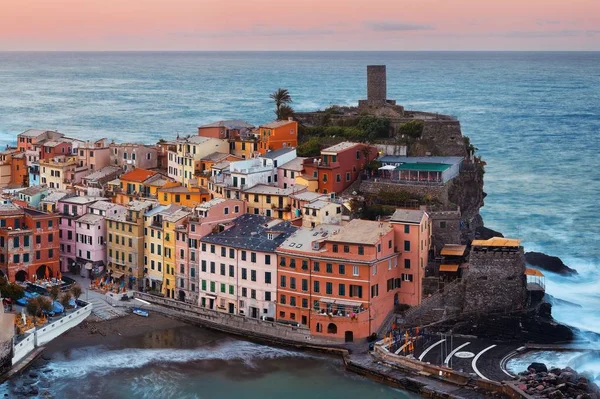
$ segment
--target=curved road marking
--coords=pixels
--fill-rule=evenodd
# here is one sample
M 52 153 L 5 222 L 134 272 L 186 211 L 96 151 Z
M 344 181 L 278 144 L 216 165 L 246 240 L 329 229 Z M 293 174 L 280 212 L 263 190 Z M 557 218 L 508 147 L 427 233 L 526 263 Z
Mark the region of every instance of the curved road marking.
M 446 341 L 446 339 L 443 339 L 435 343 L 430 346 L 424 351 L 423 351 L 419 357 L 419 362 L 420 360 L 421 362 L 428 352 L 436 346 Z
M 444 363 L 446 365 L 448 365 L 451 359 L 455 354 L 457 352 L 466 346 L 470 344 L 470 342 L 467 342 L 463 344 L 454 349 L 453 351 L 449 353 L 447 357 L 445 358 Z
M 474 358 L 472 362 L 472 368 L 477 375 L 481 378 L 485 380 L 489 380 L 489 379 L 479 372 L 478 368 L 477 368 L 476 364 L 480 357 L 487 351 L 495 347 L 496 347 L 496 345 L 492 345 L 488 347 L 479 352 Z
M 412 342 L 413 342 L 412 338 L 410 341 L 402 346 L 396 351 L 393 353 L 397 355 L 398 354 Z

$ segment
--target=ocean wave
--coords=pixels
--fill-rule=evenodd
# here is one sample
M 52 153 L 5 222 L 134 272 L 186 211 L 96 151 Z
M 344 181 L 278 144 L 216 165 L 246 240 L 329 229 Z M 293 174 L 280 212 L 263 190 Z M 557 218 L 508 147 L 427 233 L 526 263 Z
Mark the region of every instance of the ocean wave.
M 270 359 L 287 358 L 310 357 L 310 355 L 285 349 L 264 346 L 243 341 L 229 341 L 216 346 L 206 346 L 193 349 L 137 349 L 131 348 L 119 350 L 100 350 L 96 348 L 86 348 L 72 351 L 69 358 L 53 360 L 48 366 L 48 375 L 52 378 L 74 378 L 86 376 L 90 374 L 103 375 L 120 370 L 142 368 L 151 364 L 167 364 L 217 360 L 232 361 L 240 361 L 248 366 L 253 367 L 253 361 Z

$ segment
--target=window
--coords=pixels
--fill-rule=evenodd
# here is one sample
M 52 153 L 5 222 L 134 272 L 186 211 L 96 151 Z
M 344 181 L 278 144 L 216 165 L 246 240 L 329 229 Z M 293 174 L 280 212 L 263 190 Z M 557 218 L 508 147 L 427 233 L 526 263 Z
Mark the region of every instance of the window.
M 308 261 L 306 260 L 302 260 L 302 270 L 308 270 Z
M 377 273 L 377 264 L 373 264 L 373 275 L 375 276 Z
M 294 296 L 290 297 L 290 306 L 296 306 L 296 297 L 292 297 Z M 293 313 L 291 315 L 292 319 L 293 318 L 295 317 Z
M 215 274 L 216 272 L 216 266 L 215 262 L 210 262 L 210 273 Z
M 410 232 L 410 225 L 404 225 L 404 232 L 405 234 L 409 234 Z
M 16 255 L 13 255 L 13 263 L 19 263 L 20 261 L 20 256 L 18 254 L 14 254 Z
M 326 294 L 331 295 L 333 291 L 333 284 L 331 282 L 327 282 L 326 285 Z
M 294 258 L 293 258 L 291 259 L 290 260 L 290 268 L 294 268 L 296 267 L 296 263 Z
M 271 301 L 271 292 L 266 291 L 265 294 L 265 301 Z
M 356 151 L 356 159 L 359 160 L 360 158 L 360 151 Z
M 280 266 L 284 266 L 285 268 L 286 264 L 286 259 L 285 257 L 281 257 L 280 260 L 279 266 L 280 264 Z
M 49 249 L 48 252 L 48 256 L 49 258 L 53 258 L 53 249 Z
M 220 285 L 220 291 L 221 293 L 225 293 L 226 291 L 226 284 L 222 283 Z
M 345 284 L 339 284 L 338 287 L 338 295 L 341 296 L 345 296 Z
M 216 290 L 216 283 L 211 281 L 210 284 L 210 291 L 214 293 Z
M 290 288 L 295 290 L 296 288 L 296 278 L 292 277 L 290 277 Z
M 308 308 L 308 299 L 306 298 L 302 298 L 302 308 Z M 305 324 L 307 323 L 302 323 Z
M 280 287 L 285 288 L 286 286 L 286 277 L 287 276 L 283 275 L 281 276 L 280 277 Z
M 341 182 L 341 176 L 342 175 L 338 174 L 336 176 L 336 182 Z
M 234 277 L 234 267 L 233 265 L 229 265 L 229 277 Z
M 327 182 L 328 180 L 327 174 L 323 174 L 323 179 L 322 177 L 323 182 Z
M 349 288 L 350 297 L 355 297 L 362 298 L 362 286 L 354 285 L 350 285 Z
M 271 259 L 270 255 L 265 255 L 265 265 L 270 265 L 271 263 Z
M 443 229 L 447 228 L 446 227 L 446 221 L 440 221 L 439 227 Z
M 318 272 L 320 271 L 320 267 L 319 262 L 313 262 L 313 270 L 314 272 Z
M 358 254 L 360 255 L 364 255 L 364 248 L 363 246 L 359 246 L 358 249 Z
M 380 243 L 378 244 L 377 245 L 377 252 L 381 252 L 381 243 Z
M 333 252 L 336 253 L 338 252 L 338 246 L 337 244 L 333 244 Z
M 350 172 L 346 172 L 346 180 L 347 182 L 351 181 L 351 174 Z
M 242 275 L 241 277 L 243 280 L 247 280 L 247 270 L 246 268 L 242 268 Z
M 224 264 L 220 264 L 220 274 L 223 276 L 227 275 L 226 274 L 226 265 Z
M 255 289 L 251 289 L 251 297 L 252 299 L 256 299 L 256 291 Z
M 247 288 L 243 287 L 242 288 L 242 297 L 247 297 Z M 240 308 L 242 306 L 241 302 L 240 304 Z
M 29 262 L 29 255 L 30 254 L 26 253 L 24 254 L 23 255 L 23 262 L 25 263 Z
M 404 242 L 404 250 L 406 251 L 410 251 L 410 241 L 406 240 Z
M 266 284 L 270 284 L 271 282 L 271 272 L 265 272 L 265 282 Z
M 201 263 L 201 270 L 202 272 L 206 272 L 206 266 L 207 264 L 205 260 L 202 260 Z
M 221 247 L 221 255 L 222 257 L 226 257 L 226 249 L 225 247 Z
M 206 280 L 202 280 L 201 285 L 201 290 L 206 291 L 207 287 L 207 282 Z
M 350 247 L 348 245 L 344 245 L 344 253 L 349 253 L 350 251 Z
M 256 276 L 256 270 L 251 270 L 251 281 L 255 281 L 253 282 L 257 281 Z
M 329 273 L 333 273 L 333 265 L 331 263 L 327 263 L 326 266 L 326 272 Z
M 345 265 L 341 264 L 339 266 L 339 274 L 341 275 L 345 275 Z
M 319 293 L 320 291 L 320 282 L 318 281 L 314 281 L 314 285 L 313 290 L 314 293 Z
M 246 251 L 242 251 L 241 254 L 241 259 L 245 261 L 246 259 Z
M 201 246 L 201 250 L 204 252 L 206 252 L 206 243 L 202 243 Z
M 256 263 L 256 253 L 252 252 L 251 253 L 251 261 L 252 263 Z
M 286 303 L 286 295 L 282 295 L 284 294 L 280 295 L 280 303 L 281 305 L 285 305 Z
M 371 286 L 371 298 L 374 298 L 378 296 L 378 284 L 374 284 L 376 285 Z
M 234 287 L 233 285 L 229 285 L 229 293 L 230 295 L 234 295 L 235 291 L 234 292 Z
M 214 254 L 216 253 L 215 245 L 213 244 L 211 244 L 210 248 L 210 252 Z
M 403 281 L 412 282 L 413 280 L 413 275 L 411 274 L 402 274 L 401 277 Z
M 404 268 L 406 269 L 410 269 L 411 265 L 411 263 L 410 259 L 405 259 L 404 262 Z

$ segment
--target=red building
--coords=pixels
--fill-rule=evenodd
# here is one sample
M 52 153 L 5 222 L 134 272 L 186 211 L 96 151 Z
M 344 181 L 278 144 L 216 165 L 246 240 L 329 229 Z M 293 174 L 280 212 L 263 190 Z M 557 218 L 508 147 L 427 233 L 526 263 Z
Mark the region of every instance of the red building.
M 355 219 L 345 226 L 321 225 L 314 228 L 300 228 L 278 248 L 277 319 L 297 322 L 310 328 L 311 335 L 332 339 L 351 341 L 365 338 L 376 332 L 393 310 L 395 304 L 400 302 L 400 271 L 398 265 L 398 255 L 393 226 L 389 223 Z
M 361 171 L 366 165 L 377 157 L 377 149 L 369 144 L 346 142 L 342 142 L 321 151 L 321 157 L 317 159 L 309 158 L 304 161 L 304 175 L 306 179 L 317 179 L 318 183 L 316 191 L 323 194 L 340 193 L 351 185 L 358 177 Z
M 56 139 L 50 140 L 44 142 L 41 146 L 40 155 L 40 160 L 51 159 L 57 156 L 68 156 L 72 154 L 72 142 L 67 139 L 60 138 Z
M 55 213 L 46 213 L 31 209 L 19 207 L 9 202 L 0 203 L 0 276 L 5 277 L 11 282 L 33 280 L 35 275 L 37 278 L 54 277 L 59 270 L 59 215 Z

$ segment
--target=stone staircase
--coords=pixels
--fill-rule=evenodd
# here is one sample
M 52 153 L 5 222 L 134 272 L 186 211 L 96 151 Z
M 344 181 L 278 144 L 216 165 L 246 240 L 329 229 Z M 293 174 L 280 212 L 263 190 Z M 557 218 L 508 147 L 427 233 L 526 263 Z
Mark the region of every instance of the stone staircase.
M 403 324 L 408 325 L 424 325 L 443 320 L 449 316 L 455 314 L 461 310 L 459 306 L 453 306 L 447 302 L 447 298 L 449 294 L 457 292 L 463 288 L 460 280 L 457 280 L 445 285 L 444 289 L 422 300 L 421 304 L 411 308 L 404 313 L 403 320 Z
M 114 307 L 105 300 L 99 297 L 89 298 L 89 302 L 93 304 L 93 309 L 91 313 L 103 320 L 108 320 L 124 316 L 128 314 L 127 309 L 120 307 Z

